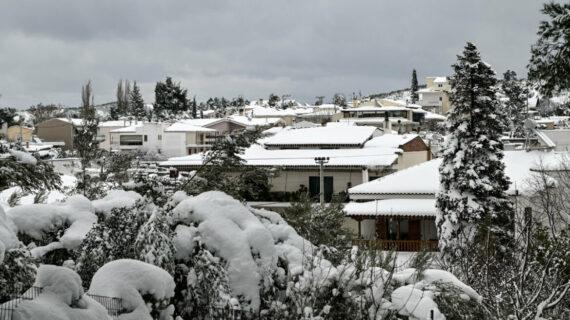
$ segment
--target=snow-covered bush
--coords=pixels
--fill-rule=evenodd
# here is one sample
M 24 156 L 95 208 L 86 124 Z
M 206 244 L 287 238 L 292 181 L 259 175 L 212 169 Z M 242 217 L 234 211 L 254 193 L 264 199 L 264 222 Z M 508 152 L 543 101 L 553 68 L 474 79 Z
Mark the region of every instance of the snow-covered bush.
M 109 319 L 106 309 L 98 303 L 84 294 L 81 279 L 75 272 L 67 268 L 50 265 L 40 265 L 37 275 L 33 286 L 42 288 L 41 294 L 33 300 L 21 302 L 15 310 L 12 319 L 45 320 L 73 320 L 77 319 L 92 320 Z
M 138 259 L 162 268 L 173 274 L 174 272 L 174 259 L 173 234 L 164 212 L 160 209 L 153 206 L 151 215 L 147 221 L 143 224 L 138 232 L 134 245 L 134 250 L 138 256 Z
M 22 293 L 22 291 L 30 287 L 33 283 L 36 271 L 36 267 L 35 262 L 27 249 L 23 247 L 8 249 L 0 254 L 0 281 L 0 302 L 5 301 L 12 296 Z
M 107 263 L 96 272 L 91 282 L 88 292 L 93 295 L 122 298 L 122 305 L 126 312 L 120 315 L 120 319 L 125 320 L 147 320 L 157 319 L 160 315 L 160 319 L 169 319 L 172 312 L 172 307 L 168 307 L 170 298 L 174 297 L 174 292 L 175 284 L 172 276 L 167 272 L 159 267 L 136 260 L 122 259 Z
M 106 263 L 114 260 L 128 258 L 135 259 L 139 256 L 135 250 L 135 243 L 140 227 L 144 224 L 148 217 L 147 206 L 147 202 L 139 202 L 136 206 L 111 209 L 106 215 L 101 215 L 99 220 L 88 233 L 78 250 L 77 270 L 86 285 L 88 285 L 96 271 Z

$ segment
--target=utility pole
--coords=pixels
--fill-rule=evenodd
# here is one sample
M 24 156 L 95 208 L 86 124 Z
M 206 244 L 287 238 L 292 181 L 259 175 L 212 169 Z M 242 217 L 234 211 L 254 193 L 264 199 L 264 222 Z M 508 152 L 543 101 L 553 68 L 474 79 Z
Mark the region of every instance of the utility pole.
M 315 157 L 314 159 L 317 164 L 319 165 L 320 179 L 319 184 L 320 204 L 323 205 L 324 203 L 324 164 L 328 163 L 330 158 L 328 157 Z

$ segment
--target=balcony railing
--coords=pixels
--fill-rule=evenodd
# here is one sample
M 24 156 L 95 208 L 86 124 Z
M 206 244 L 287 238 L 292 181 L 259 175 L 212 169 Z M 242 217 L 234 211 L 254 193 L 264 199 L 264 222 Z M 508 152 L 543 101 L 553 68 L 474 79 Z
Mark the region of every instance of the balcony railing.
M 429 251 L 438 251 L 438 240 L 387 240 L 375 239 L 371 240 L 357 239 L 353 239 L 352 244 L 356 246 L 373 249 L 382 250 L 388 250 L 403 251 L 416 252 L 424 250 Z

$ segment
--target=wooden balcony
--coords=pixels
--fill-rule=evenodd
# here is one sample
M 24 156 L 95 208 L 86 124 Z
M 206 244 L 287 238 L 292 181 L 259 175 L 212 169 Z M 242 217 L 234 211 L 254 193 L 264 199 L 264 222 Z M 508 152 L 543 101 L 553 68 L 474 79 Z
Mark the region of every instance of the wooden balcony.
M 438 251 L 438 240 L 388 240 L 376 239 L 372 240 L 356 239 L 352 239 L 352 245 L 361 247 L 387 251 L 390 250 L 401 251 L 416 252 L 424 250 L 435 252 Z

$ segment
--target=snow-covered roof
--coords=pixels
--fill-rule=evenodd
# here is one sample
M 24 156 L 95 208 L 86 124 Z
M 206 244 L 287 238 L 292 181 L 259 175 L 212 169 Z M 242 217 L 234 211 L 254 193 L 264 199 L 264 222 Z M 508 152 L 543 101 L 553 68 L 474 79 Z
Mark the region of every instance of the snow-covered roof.
M 351 126 L 339 126 L 337 127 L 323 127 L 307 128 L 283 131 L 266 140 L 265 145 L 270 146 L 299 145 L 348 145 L 361 146 L 368 140 L 373 137 L 377 129 L 371 126 L 361 126 L 357 127 Z
M 228 119 L 232 121 L 236 122 L 245 126 L 261 126 L 274 125 L 282 121 L 281 118 L 277 117 L 257 118 L 249 118 L 245 116 L 231 115 Z
M 384 200 L 377 200 L 365 202 L 349 202 L 344 208 L 346 215 L 351 216 L 423 216 L 435 216 L 436 212 L 435 199 L 415 199 L 411 202 L 410 199 L 388 199 Z
M 448 118 L 447 117 L 442 115 L 427 111 L 425 111 L 424 119 L 427 120 L 444 121 Z
M 111 120 L 109 121 L 104 121 L 99 123 L 98 126 L 99 127 L 124 127 L 131 126 L 129 125 L 133 122 L 129 120 Z
M 432 81 L 435 83 L 446 83 L 448 81 L 447 77 L 434 77 L 436 78 Z
M 408 107 L 404 106 L 384 106 L 380 107 L 374 106 L 359 106 L 361 107 L 347 108 L 341 110 L 344 112 L 374 112 L 395 111 L 406 111 L 410 110 Z
M 294 116 L 297 114 L 291 109 L 280 109 L 269 107 L 264 107 L 255 105 L 248 108 L 248 114 L 254 117 L 261 117 L 266 116 L 277 117 L 290 116 Z
M 439 178 L 439 169 L 442 159 L 438 158 L 417 165 L 351 188 L 349 190 L 349 194 L 356 199 L 360 195 L 372 194 L 379 195 L 408 195 L 412 194 L 435 195 L 439 190 L 440 185 Z M 528 180 L 533 178 L 534 174 L 531 170 L 538 169 L 541 163 L 547 166 L 553 166 L 564 159 L 564 157 L 568 157 L 568 153 L 545 152 L 537 151 L 528 152 L 524 151 L 504 151 L 505 174 L 510 178 L 511 183 L 508 194 L 523 193 L 529 190 Z
M 400 135 L 396 134 L 384 134 L 384 135 L 376 137 L 370 140 L 365 143 L 364 147 L 381 147 L 394 148 L 398 148 L 403 145 L 414 139 L 419 136 L 416 134 L 404 134 Z
M 166 127 L 165 132 L 216 132 L 216 130 L 195 125 L 189 124 L 183 121 L 181 121 L 173 124 L 167 128 Z
M 364 117 L 362 118 L 343 118 L 338 120 L 338 122 L 345 122 L 357 124 L 372 125 L 382 123 L 384 123 L 385 119 L 384 117 Z M 400 124 L 410 124 L 414 123 L 414 122 L 406 118 L 398 117 L 388 117 L 389 121 L 393 124 L 398 124 L 396 123 L 400 122 Z
M 133 133 L 137 131 L 137 127 L 138 128 L 143 126 L 143 122 L 138 122 L 138 123 L 125 127 L 111 130 L 110 132 L 113 133 Z
M 314 157 L 329 157 L 329 162 L 324 166 L 329 167 L 364 167 L 373 169 L 392 166 L 398 158 L 399 149 L 393 148 L 366 148 L 344 149 L 286 149 L 268 150 L 259 145 L 254 145 L 244 151 L 244 153 L 241 157 L 245 160 L 247 165 L 258 166 L 268 166 L 272 167 L 276 166 L 293 167 L 317 167 Z M 160 166 L 198 166 L 202 164 L 204 155 L 201 153 L 182 157 L 176 157 L 160 163 Z
M 70 123 L 75 126 L 81 126 L 83 125 L 83 121 L 82 119 L 70 118 L 55 118 L 57 119 L 65 122 Z

